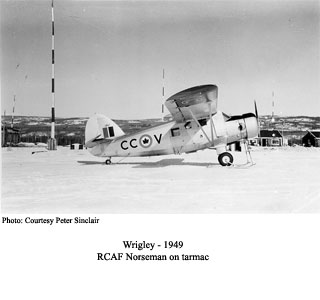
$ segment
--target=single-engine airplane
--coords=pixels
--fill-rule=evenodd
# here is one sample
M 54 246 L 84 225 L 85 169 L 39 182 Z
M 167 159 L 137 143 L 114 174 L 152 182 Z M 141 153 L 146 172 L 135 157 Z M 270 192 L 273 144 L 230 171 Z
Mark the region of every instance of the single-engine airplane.
M 111 157 L 134 157 L 189 153 L 208 148 L 215 149 L 218 155 L 218 161 L 223 166 L 228 166 L 233 164 L 233 157 L 231 153 L 227 151 L 227 146 L 238 141 L 243 141 L 246 146 L 247 163 L 252 162 L 251 156 L 247 145 L 248 139 L 258 136 L 259 126 L 257 108 L 255 102 L 255 114 L 251 113 L 231 117 L 217 110 L 218 88 L 216 85 L 203 85 L 190 88 L 177 93 L 170 97 L 164 103 L 171 114 L 173 120 L 166 123 L 142 130 L 132 134 L 126 135 L 116 123 L 109 118 L 99 114 L 92 116 L 87 122 L 85 132 L 85 145 L 92 155 L 102 157 L 107 157 L 106 164 L 111 164 Z

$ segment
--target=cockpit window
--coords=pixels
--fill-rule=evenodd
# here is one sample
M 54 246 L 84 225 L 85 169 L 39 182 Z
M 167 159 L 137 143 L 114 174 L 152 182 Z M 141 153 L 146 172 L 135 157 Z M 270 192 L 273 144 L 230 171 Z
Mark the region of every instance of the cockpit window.
M 198 121 L 201 126 L 203 126 L 207 125 L 207 119 L 202 119 L 198 120 Z
M 191 129 L 192 127 L 192 125 L 190 121 L 189 121 L 185 123 L 184 127 L 187 129 Z

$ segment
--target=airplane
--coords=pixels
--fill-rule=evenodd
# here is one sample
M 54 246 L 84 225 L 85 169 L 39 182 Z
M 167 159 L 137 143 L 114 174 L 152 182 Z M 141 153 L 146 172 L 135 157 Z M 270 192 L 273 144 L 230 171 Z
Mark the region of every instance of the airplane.
M 87 122 L 85 130 L 85 146 L 92 155 L 100 157 L 107 157 L 105 164 L 110 165 L 112 157 L 131 157 L 154 156 L 187 153 L 191 153 L 209 148 L 215 149 L 218 156 L 218 160 L 221 166 L 229 166 L 233 165 L 233 157 L 231 153 L 227 151 L 228 146 L 238 141 L 242 141 L 246 145 L 247 163 L 253 164 L 248 146 L 248 139 L 258 136 L 259 126 L 257 107 L 255 102 L 255 114 L 249 113 L 230 117 L 217 109 L 218 91 L 218 86 L 211 84 L 192 87 L 184 90 L 173 95 L 166 100 L 165 104 L 172 116 L 172 120 L 165 123 L 141 130 L 132 134 L 125 134 L 119 126 L 109 118 L 100 114 L 96 114 L 90 118 Z

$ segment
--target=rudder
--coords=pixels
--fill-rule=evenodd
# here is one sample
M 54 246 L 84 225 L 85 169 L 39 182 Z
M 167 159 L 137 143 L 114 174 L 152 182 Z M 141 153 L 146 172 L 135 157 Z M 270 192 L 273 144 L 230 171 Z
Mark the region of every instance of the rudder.
M 112 140 L 117 137 L 124 135 L 124 133 L 120 127 L 113 121 L 109 118 L 100 114 L 96 114 L 90 118 L 87 122 L 85 130 L 85 146 L 90 149 L 99 143 L 104 140 Z

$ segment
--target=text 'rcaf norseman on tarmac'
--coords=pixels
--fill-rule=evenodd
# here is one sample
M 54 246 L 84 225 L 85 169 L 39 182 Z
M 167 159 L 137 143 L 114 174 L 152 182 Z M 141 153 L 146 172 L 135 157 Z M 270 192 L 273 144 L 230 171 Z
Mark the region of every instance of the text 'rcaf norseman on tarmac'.
M 97 261 L 119 261 L 123 260 L 130 261 L 164 261 L 168 260 L 172 261 L 176 261 L 180 260 L 185 261 L 209 261 L 211 257 L 207 254 L 183 254 L 179 253 L 169 254 L 137 254 L 130 252 L 97 252 Z M 123 241 L 123 246 L 130 249 L 139 251 L 139 252 L 147 250 L 148 251 L 153 251 L 156 249 L 162 248 L 164 250 L 182 250 L 184 245 L 183 241 L 164 241 L 160 243 L 141 241 L 142 242 L 134 241 Z
M 9 224 L 46 224 L 50 225 L 57 224 L 98 224 L 100 220 L 99 218 L 93 217 L 81 218 L 83 217 L 65 218 L 67 217 L 61 218 L 62 217 L 48 218 L 34 218 L 30 217 L 20 218 L 16 218 L 2 217 L 2 223 Z

